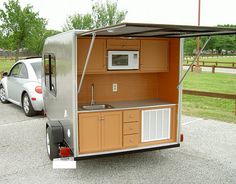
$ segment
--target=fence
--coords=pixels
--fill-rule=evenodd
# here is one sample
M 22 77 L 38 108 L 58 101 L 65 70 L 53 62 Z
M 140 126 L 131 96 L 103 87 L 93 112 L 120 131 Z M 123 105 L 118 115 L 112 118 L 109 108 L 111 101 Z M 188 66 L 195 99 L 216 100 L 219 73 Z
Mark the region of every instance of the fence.
M 232 69 L 236 69 L 236 62 L 227 62 L 211 61 L 199 61 L 200 66 L 203 67 L 211 67 L 212 69 L 212 73 L 215 73 L 215 68 L 223 68 Z M 186 60 L 184 64 L 184 66 L 188 66 L 193 62 L 191 61 L 190 61 Z M 193 71 L 193 67 L 197 65 L 193 65 L 191 69 L 191 71 Z
M 236 95 L 232 94 L 230 94 L 217 93 L 209 92 L 197 91 L 191 90 L 183 90 L 183 94 L 185 94 L 197 96 L 201 96 L 210 97 L 219 98 L 228 99 L 235 100 L 235 116 L 236 114 Z

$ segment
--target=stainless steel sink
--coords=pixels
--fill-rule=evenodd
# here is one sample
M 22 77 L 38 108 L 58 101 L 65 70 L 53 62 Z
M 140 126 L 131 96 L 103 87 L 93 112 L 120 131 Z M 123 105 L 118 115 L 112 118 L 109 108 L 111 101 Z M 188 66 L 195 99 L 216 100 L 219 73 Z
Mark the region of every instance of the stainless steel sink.
M 96 110 L 105 109 L 109 109 L 113 108 L 111 105 L 107 104 L 96 104 L 94 105 L 85 105 L 81 106 L 82 109 L 87 110 Z

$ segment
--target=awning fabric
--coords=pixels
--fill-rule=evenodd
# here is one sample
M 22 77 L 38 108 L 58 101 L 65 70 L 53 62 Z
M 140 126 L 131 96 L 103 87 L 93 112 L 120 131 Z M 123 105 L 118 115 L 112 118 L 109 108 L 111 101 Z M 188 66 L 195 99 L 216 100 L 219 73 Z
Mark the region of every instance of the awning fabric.
M 236 34 L 236 28 L 214 27 L 198 26 L 176 25 L 155 24 L 137 23 L 122 23 L 115 25 L 96 29 L 83 32 L 78 34 L 80 36 L 87 36 L 93 34 L 91 33 L 96 33 L 96 36 L 117 37 L 155 37 L 174 38 L 178 38 L 193 37 L 202 36 L 223 35 L 229 35 Z

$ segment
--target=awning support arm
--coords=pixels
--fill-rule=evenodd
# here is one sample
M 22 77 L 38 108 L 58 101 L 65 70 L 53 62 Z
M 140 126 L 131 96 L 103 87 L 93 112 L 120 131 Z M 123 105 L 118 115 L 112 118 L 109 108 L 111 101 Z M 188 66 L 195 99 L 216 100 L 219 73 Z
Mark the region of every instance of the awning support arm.
M 81 89 L 84 78 L 85 73 L 87 68 L 88 62 L 90 58 L 91 53 L 94 43 L 96 37 L 96 33 L 94 32 L 92 32 L 92 40 L 91 40 L 88 52 L 84 66 L 82 74 L 79 85 L 78 91 L 77 93 L 79 94 Z
M 200 56 L 203 50 L 204 50 L 211 38 L 212 37 L 209 37 L 206 42 L 205 42 L 203 46 L 196 56 L 187 70 L 184 75 L 181 79 L 177 87 L 178 88 L 179 88 L 186 76 L 190 70 L 193 66 L 196 61 Z

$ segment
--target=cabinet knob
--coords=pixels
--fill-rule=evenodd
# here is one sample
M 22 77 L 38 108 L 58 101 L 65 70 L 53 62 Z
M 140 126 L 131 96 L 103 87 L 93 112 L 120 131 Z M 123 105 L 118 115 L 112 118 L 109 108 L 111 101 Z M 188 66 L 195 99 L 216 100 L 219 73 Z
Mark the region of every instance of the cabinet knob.
M 133 129 L 134 128 L 130 127 L 129 130 L 132 131 Z
M 129 117 L 130 118 L 134 118 L 134 115 L 130 114 Z

